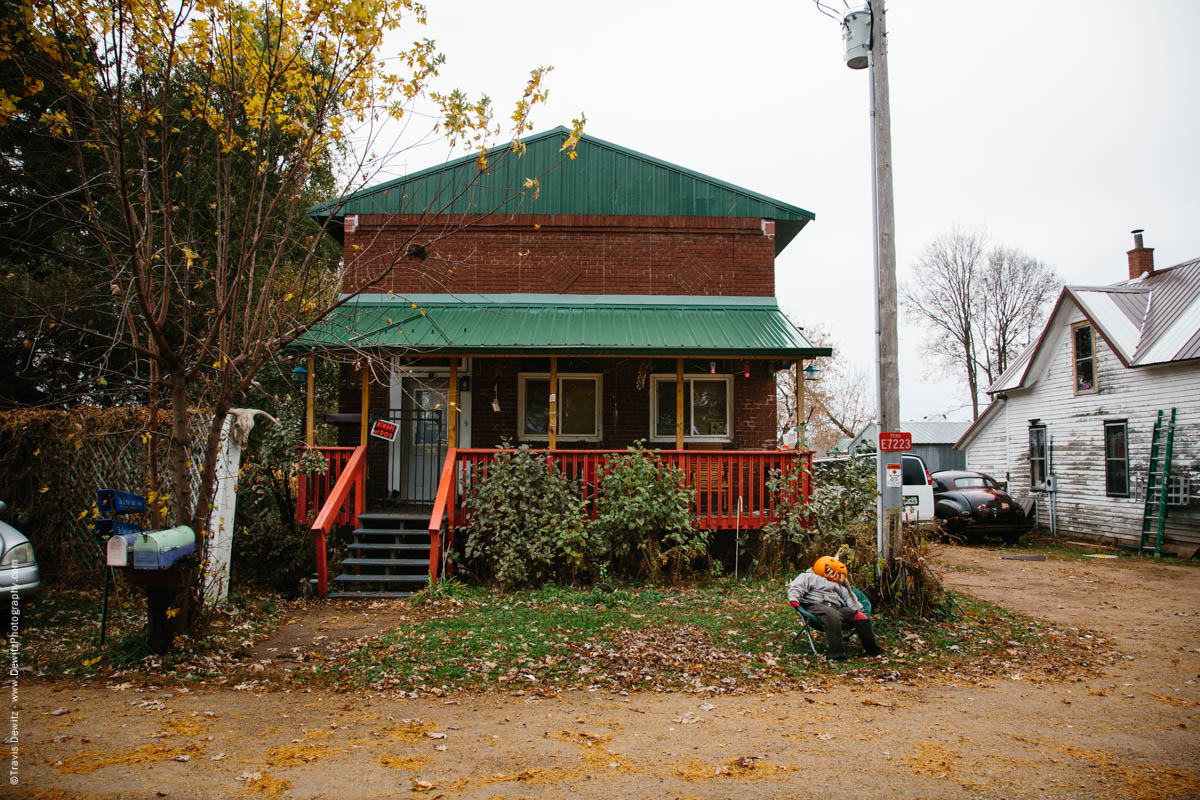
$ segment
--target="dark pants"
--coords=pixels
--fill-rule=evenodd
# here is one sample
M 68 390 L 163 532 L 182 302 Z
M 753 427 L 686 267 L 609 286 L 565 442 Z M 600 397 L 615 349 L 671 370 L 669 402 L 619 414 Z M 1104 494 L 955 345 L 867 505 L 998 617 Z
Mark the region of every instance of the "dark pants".
M 842 627 L 844 622 L 852 622 L 867 655 L 876 655 L 879 651 L 871 624 L 870 619 L 854 620 L 855 610 L 845 607 L 835 607 L 822 604 L 804 606 L 807 610 L 819 619 L 825 635 L 829 656 L 835 658 L 845 656 Z

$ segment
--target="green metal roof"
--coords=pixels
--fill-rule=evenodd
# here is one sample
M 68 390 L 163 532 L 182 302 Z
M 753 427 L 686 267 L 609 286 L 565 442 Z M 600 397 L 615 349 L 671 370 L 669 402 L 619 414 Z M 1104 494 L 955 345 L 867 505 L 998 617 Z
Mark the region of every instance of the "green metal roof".
M 313 351 L 369 350 L 377 352 L 497 355 L 607 355 L 815 357 L 832 354 L 829 347 L 815 347 L 769 297 L 621 296 L 503 294 L 495 295 L 361 295 L 333 311 L 291 346 L 292 350 Z
M 570 132 L 562 126 L 521 139 L 527 150 L 519 159 L 507 145 L 488 152 L 488 167 L 481 176 L 474 154 L 364 189 L 317 206 L 308 213 L 319 220 L 356 214 L 428 214 L 649 215 L 762 218 L 776 220 L 776 254 L 816 215 L 807 210 L 588 135 L 584 135 L 576 145 L 577 159 L 569 160 L 559 149 Z M 527 178 L 539 179 L 539 198 L 523 186 Z M 331 232 L 340 236 L 340 226 L 331 226 Z

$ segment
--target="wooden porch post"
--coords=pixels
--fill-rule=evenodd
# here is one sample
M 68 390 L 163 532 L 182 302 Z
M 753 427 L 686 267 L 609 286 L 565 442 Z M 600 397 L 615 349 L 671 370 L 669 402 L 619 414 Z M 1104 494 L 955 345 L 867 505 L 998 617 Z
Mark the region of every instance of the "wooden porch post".
M 675 410 L 676 423 L 675 428 L 675 446 L 678 451 L 684 449 L 684 422 L 683 411 L 684 407 L 683 388 L 684 384 L 683 377 L 683 358 L 677 358 L 676 365 Z
M 370 374 L 369 363 L 365 359 L 362 366 L 361 383 L 360 424 L 360 446 L 366 446 L 368 441 L 369 391 L 369 380 Z
M 458 370 L 459 360 L 456 355 L 449 358 L 449 382 L 448 435 L 448 447 L 453 448 L 458 447 L 458 418 L 459 406 L 458 383 Z
M 312 448 L 315 442 L 315 390 L 315 355 L 309 355 L 307 361 L 306 392 L 306 446 Z
M 550 386 L 549 399 L 549 437 L 548 446 L 550 450 L 555 450 L 557 441 L 557 390 L 558 386 L 557 371 L 557 357 L 553 355 L 550 359 L 550 375 L 549 382 Z
M 807 437 L 805 417 L 805 390 L 804 359 L 796 359 L 796 374 L 795 389 L 797 444 L 797 450 L 807 449 Z

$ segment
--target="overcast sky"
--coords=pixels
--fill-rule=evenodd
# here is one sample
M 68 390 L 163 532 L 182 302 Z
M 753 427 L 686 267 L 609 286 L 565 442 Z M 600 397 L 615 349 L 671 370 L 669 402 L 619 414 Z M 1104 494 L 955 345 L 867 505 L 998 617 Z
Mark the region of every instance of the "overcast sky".
M 899 279 L 914 280 L 910 265 L 927 242 L 955 226 L 986 228 L 993 241 L 1020 248 L 1054 265 L 1068 283 L 1108 283 L 1126 278 L 1130 230 L 1141 227 L 1160 267 L 1200 255 L 1200 55 L 1200 1 L 960 2 L 896 0 L 887 7 Z M 550 102 L 535 114 L 538 131 L 587 113 L 587 133 L 803 207 L 817 216 L 777 259 L 777 294 L 792 319 L 802 326 L 821 325 L 832 333 L 842 355 L 874 376 L 871 186 L 867 73 L 844 66 L 839 25 L 807 1 L 616 0 L 595 4 L 527 0 L 514 5 L 431 0 L 428 32 L 448 58 L 443 83 L 490 95 L 506 117 L 531 67 L 551 64 Z M 901 418 L 971 418 L 964 380 L 939 374 L 922 354 L 923 331 L 901 319 Z M 437 164 L 447 153 L 435 145 L 406 152 L 392 174 Z

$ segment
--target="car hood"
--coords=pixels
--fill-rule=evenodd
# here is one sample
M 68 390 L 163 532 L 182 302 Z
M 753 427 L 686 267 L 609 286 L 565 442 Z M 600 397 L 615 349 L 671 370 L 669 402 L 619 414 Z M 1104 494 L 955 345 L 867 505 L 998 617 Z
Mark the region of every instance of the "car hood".
M 29 541 L 25 535 L 7 523 L 0 521 L 0 539 L 3 543 L 3 548 L 0 548 L 0 552 L 9 548 L 15 545 Z

